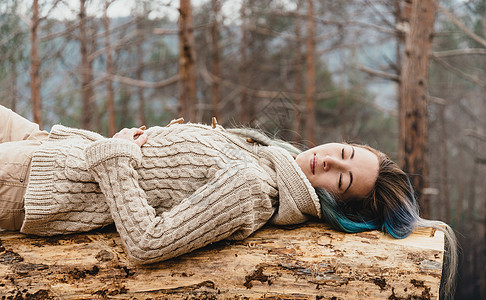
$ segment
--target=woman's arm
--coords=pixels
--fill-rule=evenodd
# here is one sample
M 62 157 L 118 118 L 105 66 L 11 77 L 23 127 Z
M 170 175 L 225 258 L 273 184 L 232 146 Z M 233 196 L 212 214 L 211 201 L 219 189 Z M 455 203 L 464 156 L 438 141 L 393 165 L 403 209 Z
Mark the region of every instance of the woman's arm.
M 48 133 L 39 129 L 39 125 L 29 121 L 11 110 L 4 107 L 5 106 L 0 105 L 0 143 L 15 141 L 28 140 L 44 140 L 48 138 Z
M 241 168 L 237 166 L 220 170 L 207 184 L 198 189 L 195 193 L 167 212 L 157 215 L 155 209 L 148 204 L 145 193 L 138 183 L 139 176 L 134 167 L 140 163 L 142 158 L 140 147 L 134 142 L 118 139 L 107 139 L 91 144 L 85 152 L 89 167 L 99 184 L 106 198 L 115 224 L 130 258 L 139 263 L 148 263 L 172 258 L 228 237 L 233 236 L 246 237 L 263 225 L 271 216 L 273 212 L 270 199 L 262 191 L 261 182 L 257 180 L 249 167 Z

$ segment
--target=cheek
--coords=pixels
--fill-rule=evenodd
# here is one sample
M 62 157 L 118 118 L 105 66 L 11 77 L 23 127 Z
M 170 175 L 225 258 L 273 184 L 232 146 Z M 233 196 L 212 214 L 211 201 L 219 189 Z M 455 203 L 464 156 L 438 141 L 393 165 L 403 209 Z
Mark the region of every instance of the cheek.
M 331 177 L 329 173 L 325 173 L 320 176 L 315 178 L 314 178 L 313 182 L 311 182 L 314 187 L 323 188 L 328 191 L 330 192 L 332 191 L 334 192 L 336 188 L 334 187 L 330 177 Z

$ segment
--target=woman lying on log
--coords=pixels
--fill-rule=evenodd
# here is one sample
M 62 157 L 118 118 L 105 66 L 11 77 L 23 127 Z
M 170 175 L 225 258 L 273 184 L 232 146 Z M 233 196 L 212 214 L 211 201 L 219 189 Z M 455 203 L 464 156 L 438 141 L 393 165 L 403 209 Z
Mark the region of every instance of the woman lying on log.
M 353 233 L 368 230 L 381 230 L 396 238 L 405 238 L 418 226 L 434 227 L 444 232 L 450 249 L 447 253 L 446 291 L 451 290 L 456 262 L 455 239 L 451 230 L 445 223 L 420 219 L 413 188 L 407 175 L 383 153 L 367 146 L 335 143 L 321 145 L 303 152 L 287 143 L 271 139 L 254 129 L 224 129 L 213 120 L 213 126 L 172 121 L 167 127 L 155 127 L 148 129 L 124 129 L 111 138 L 105 138 L 93 132 L 55 125 L 49 134 L 10 110 L 0 106 L 0 160 L 2 164 L 0 183 L 0 227 L 25 233 L 44 236 L 88 231 L 114 222 L 129 256 L 134 262 L 144 264 L 169 259 L 223 239 L 244 239 L 268 222 L 279 225 L 299 224 L 313 218 L 318 218 L 339 230 Z

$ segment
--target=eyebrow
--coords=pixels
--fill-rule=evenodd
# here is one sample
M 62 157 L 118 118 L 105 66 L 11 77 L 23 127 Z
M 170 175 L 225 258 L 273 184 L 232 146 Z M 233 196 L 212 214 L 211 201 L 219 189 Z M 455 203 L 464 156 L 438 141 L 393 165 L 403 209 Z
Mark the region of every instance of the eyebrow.
M 344 192 L 343 193 L 343 194 L 347 192 L 352 184 L 353 180 L 353 175 L 351 171 L 349 172 L 350 180 L 349 184 L 348 186 Z M 354 152 L 353 153 L 354 155 Z

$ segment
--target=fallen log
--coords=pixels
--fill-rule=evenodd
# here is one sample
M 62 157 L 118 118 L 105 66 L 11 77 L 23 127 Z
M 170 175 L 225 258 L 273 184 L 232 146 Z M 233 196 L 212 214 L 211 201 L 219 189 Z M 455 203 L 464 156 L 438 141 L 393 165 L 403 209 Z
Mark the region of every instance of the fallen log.
M 285 228 L 266 226 L 244 241 L 222 241 L 174 259 L 145 266 L 139 266 L 129 262 L 122 248 L 119 236 L 113 227 L 83 234 L 49 237 L 38 237 L 9 232 L 0 232 L 0 294 L 2 299 L 214 299 L 429 299 L 438 299 L 443 256 L 444 237 L 441 232 L 426 228 L 418 228 L 408 239 L 396 240 L 377 231 L 354 234 L 346 234 L 332 230 L 324 224 L 312 223 L 290 228 Z

